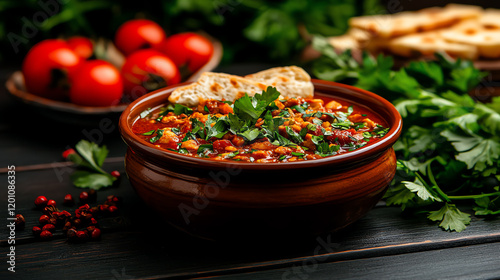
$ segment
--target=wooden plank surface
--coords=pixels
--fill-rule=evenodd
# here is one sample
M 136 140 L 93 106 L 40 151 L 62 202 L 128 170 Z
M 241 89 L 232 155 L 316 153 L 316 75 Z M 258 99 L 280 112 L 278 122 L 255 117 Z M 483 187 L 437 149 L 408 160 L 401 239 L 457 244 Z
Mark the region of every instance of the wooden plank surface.
M 287 280 L 310 279 L 400 279 L 498 279 L 500 275 L 500 259 L 498 255 L 500 248 L 500 243 L 494 243 L 471 246 L 436 250 L 406 254 L 378 257 L 362 258 L 353 260 L 337 261 L 329 263 L 320 263 L 312 261 L 306 262 L 287 268 L 211 277 L 203 277 L 203 279 L 232 279 L 236 280 L 257 279 L 280 279 Z
M 37 220 L 41 213 L 33 207 L 33 200 L 38 194 L 43 194 L 60 202 L 66 193 L 78 194 L 81 190 L 72 187 L 68 179 L 70 172 L 65 173 L 60 181 L 53 169 L 20 172 L 17 175 L 17 212 L 25 215 L 27 222 L 26 230 L 17 232 L 20 243 L 16 248 L 18 255 L 16 276 L 36 277 L 45 271 L 56 271 L 63 275 L 75 277 L 84 271 L 92 272 L 88 279 L 109 279 L 116 272 L 136 277 L 157 277 L 179 278 L 237 273 L 281 268 L 282 269 L 305 262 L 334 263 L 413 253 L 422 253 L 453 248 L 480 248 L 474 246 L 500 243 L 500 222 L 493 220 L 475 220 L 467 230 L 461 233 L 451 233 L 445 232 L 430 224 L 423 217 L 402 217 L 399 209 L 380 206 L 370 211 L 368 215 L 344 231 L 309 240 L 296 240 L 296 242 L 263 247 L 249 247 L 244 239 L 241 243 L 225 244 L 215 243 L 194 239 L 166 225 L 136 197 L 132 187 L 126 179 L 117 187 L 98 192 L 98 202 L 110 194 L 118 195 L 124 198 L 124 204 L 116 221 L 110 220 L 105 222 L 102 241 L 79 244 L 68 244 L 63 237 L 47 242 L 38 242 L 32 238 L 30 230 L 32 226 L 37 224 Z M 105 163 L 106 170 L 123 170 L 123 162 Z M 6 196 L 0 196 L 1 205 L 6 205 Z M 0 219 L 6 220 L 6 211 L 2 209 Z M 0 181 L 6 181 L 6 174 L 0 174 Z M 454 259 L 444 259 L 451 265 Z M 1 239 L 5 240 L 6 236 L 2 231 Z M 69 211 L 75 208 L 60 207 Z M 1 243 L 4 250 L 7 244 Z

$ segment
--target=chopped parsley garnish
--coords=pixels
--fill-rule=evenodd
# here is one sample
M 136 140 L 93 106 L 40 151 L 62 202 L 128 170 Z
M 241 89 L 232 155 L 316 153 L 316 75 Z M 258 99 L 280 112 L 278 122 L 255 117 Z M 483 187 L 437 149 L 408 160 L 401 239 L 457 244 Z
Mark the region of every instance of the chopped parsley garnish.
M 140 134 L 146 136 L 150 136 L 154 134 L 156 130 L 154 129 L 152 130 L 151 130 L 147 132 Z
M 330 156 L 338 153 L 341 148 L 345 151 L 349 149 L 355 149 L 361 146 L 359 138 L 367 141 L 384 133 L 387 129 L 383 127 L 378 127 L 374 130 L 367 131 L 365 124 L 360 122 L 354 123 L 349 120 L 349 116 L 355 110 L 351 105 L 346 112 L 338 111 L 333 112 L 326 109 L 315 112 L 305 99 L 281 103 L 277 99 L 281 94 L 274 88 L 269 86 L 266 90 L 252 96 L 246 94 L 231 104 L 232 113 L 222 114 L 211 114 L 208 106 L 190 108 L 179 104 L 164 106 L 155 118 L 160 121 L 166 115 L 173 116 L 172 121 L 168 120 L 167 128 L 155 129 L 142 134 L 146 136 L 153 136 L 148 140 L 155 144 L 164 134 L 167 129 L 180 138 L 171 143 L 167 141 L 158 145 L 165 145 L 167 149 L 190 155 L 207 158 L 218 158 L 236 160 L 243 160 L 249 162 L 264 160 L 279 161 L 287 161 L 293 157 L 302 160 Z M 337 142 L 338 138 L 332 141 L 330 136 L 335 129 L 348 130 L 343 135 L 342 146 Z M 281 156 L 276 148 L 284 147 L 295 149 L 290 153 Z M 253 143 L 257 144 L 258 150 L 252 148 Z M 357 133 L 355 138 L 351 133 Z M 290 106 L 286 103 L 298 105 Z M 223 149 L 230 152 L 221 152 Z M 171 126 L 178 123 L 177 127 Z M 258 154 L 258 159 L 253 157 Z
M 160 129 L 156 131 L 156 136 L 152 137 L 149 141 L 152 143 L 154 143 L 160 139 L 163 135 L 164 130 L 160 130 Z
M 193 109 L 190 108 L 186 106 L 179 104 L 175 104 L 174 109 L 173 111 L 175 115 L 182 115 L 180 114 L 191 115 L 193 113 Z

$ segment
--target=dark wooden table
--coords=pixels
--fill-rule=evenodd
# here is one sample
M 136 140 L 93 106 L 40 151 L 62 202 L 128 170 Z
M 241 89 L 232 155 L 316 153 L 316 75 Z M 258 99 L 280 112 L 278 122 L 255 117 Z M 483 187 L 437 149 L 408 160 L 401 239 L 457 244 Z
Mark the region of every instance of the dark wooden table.
M 325 235 L 309 240 L 295 240 L 284 243 L 261 246 L 249 245 L 245 239 L 230 244 L 216 243 L 195 239 L 168 226 L 139 199 L 125 176 L 118 186 L 99 191 L 97 201 L 102 203 L 108 195 L 113 194 L 123 198 L 123 203 L 118 216 L 100 220 L 103 233 L 101 241 L 71 244 L 59 233 L 50 241 L 41 242 L 33 238 L 31 228 L 38 223 L 40 212 L 34 208 L 33 200 L 39 195 L 44 195 L 61 203 L 65 194 L 69 193 L 77 197 L 82 190 L 72 186 L 69 176 L 75 169 L 62 159 L 61 152 L 91 135 L 107 146 L 111 153 L 104 166 L 107 171 L 117 170 L 124 174 L 123 157 L 127 148 L 120 137 L 116 124 L 104 133 L 94 126 L 72 126 L 43 118 L 34 110 L 10 99 L 3 86 L 0 93 L 0 180 L 2 184 L 0 219 L 4 223 L 0 232 L 2 260 L 0 279 L 174 279 L 197 278 L 240 279 L 475 279 L 500 279 L 500 221 L 474 218 L 471 225 L 461 233 L 444 232 L 423 217 L 403 217 L 399 208 L 389 208 L 380 203 L 362 219 L 343 231 Z M 26 229 L 15 231 L 15 273 L 8 271 L 8 260 L 11 249 L 8 243 L 7 166 L 15 165 L 15 212 L 26 216 Z M 218 69 L 229 73 L 244 74 L 268 67 L 261 64 Z M 2 85 L 14 68 L 0 70 Z M 59 207 L 71 211 L 74 207 Z

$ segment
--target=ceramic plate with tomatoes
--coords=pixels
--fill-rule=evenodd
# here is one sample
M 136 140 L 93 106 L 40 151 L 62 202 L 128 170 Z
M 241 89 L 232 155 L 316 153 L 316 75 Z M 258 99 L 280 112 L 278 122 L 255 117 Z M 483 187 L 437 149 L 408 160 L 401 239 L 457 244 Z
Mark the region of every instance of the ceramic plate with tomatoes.
M 167 35 L 160 25 L 147 19 L 134 19 L 123 23 L 117 30 L 113 40 L 102 39 L 95 41 L 82 36 L 77 36 L 64 39 L 47 39 L 34 45 L 24 58 L 21 71 L 13 73 L 6 85 L 8 90 L 12 95 L 26 104 L 41 108 L 46 112 L 57 111 L 60 119 L 60 113 L 79 115 L 100 115 L 112 113 L 119 114 L 132 101 L 143 95 L 160 88 L 196 79 L 202 72 L 211 71 L 219 64 L 222 54 L 222 46 L 217 40 L 205 34 L 189 32 Z

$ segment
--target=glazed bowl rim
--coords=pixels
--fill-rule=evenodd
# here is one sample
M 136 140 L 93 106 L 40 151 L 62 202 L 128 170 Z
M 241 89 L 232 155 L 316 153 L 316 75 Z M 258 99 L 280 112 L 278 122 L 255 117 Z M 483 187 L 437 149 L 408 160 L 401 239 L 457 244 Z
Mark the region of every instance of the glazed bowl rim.
M 322 95 L 332 96 L 332 91 L 338 90 L 352 92 L 360 99 L 368 102 L 358 102 L 345 97 L 338 97 L 345 100 L 368 107 L 370 111 L 374 112 L 380 116 L 387 123 L 390 128 L 386 135 L 374 143 L 343 154 L 312 160 L 281 163 L 264 163 L 229 161 L 223 161 L 206 158 L 200 158 L 184 155 L 173 151 L 161 150 L 151 143 L 145 141 L 133 133 L 131 127 L 137 119 L 142 111 L 148 108 L 156 108 L 162 104 L 165 104 L 169 95 L 175 88 L 191 84 L 191 82 L 187 82 L 163 88 L 152 92 L 137 99 L 127 106 L 120 116 L 119 125 L 119 129 L 123 140 L 132 151 L 137 152 L 142 156 L 146 156 L 145 161 L 152 156 L 157 159 L 168 161 L 173 161 L 179 164 L 185 164 L 217 169 L 226 168 L 239 168 L 245 170 L 271 170 L 307 168 L 312 166 L 316 167 L 328 165 L 348 165 L 375 157 L 381 154 L 388 149 L 397 141 L 402 129 L 402 119 L 396 108 L 388 101 L 382 97 L 376 94 L 356 87 L 334 82 L 312 79 L 316 92 Z M 383 108 L 385 112 L 393 118 L 392 121 L 369 105 L 379 106 L 377 108 Z M 330 93 L 324 93 L 325 90 L 317 90 L 317 87 L 326 87 Z M 150 106 L 143 106 L 150 103 Z

